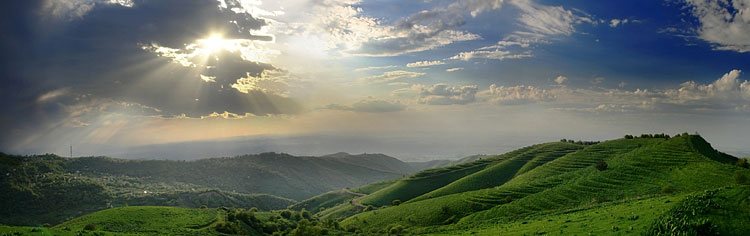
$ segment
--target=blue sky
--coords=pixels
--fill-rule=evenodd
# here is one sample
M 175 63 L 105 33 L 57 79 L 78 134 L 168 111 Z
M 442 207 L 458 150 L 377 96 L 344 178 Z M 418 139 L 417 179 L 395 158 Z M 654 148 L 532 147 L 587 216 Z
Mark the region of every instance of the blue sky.
M 725 151 L 745 156 L 750 150 L 746 141 L 750 116 L 750 82 L 745 72 L 750 66 L 750 4 L 747 0 L 583 1 L 506 0 L 410 1 L 380 0 L 301 0 L 279 1 L 255 0 L 36 0 L 2 3 L 2 83 L 2 130 L 7 130 L 0 140 L 0 150 L 17 153 L 64 152 L 70 144 L 79 147 L 80 153 L 118 155 L 136 147 L 232 139 L 259 140 L 277 145 L 252 149 L 224 148 L 238 152 L 273 151 L 319 154 L 338 152 L 381 152 L 409 159 L 451 157 L 481 153 L 495 153 L 525 145 L 562 138 L 605 139 L 646 132 L 700 132 Z M 314 137 L 326 137 L 326 141 L 316 142 Z

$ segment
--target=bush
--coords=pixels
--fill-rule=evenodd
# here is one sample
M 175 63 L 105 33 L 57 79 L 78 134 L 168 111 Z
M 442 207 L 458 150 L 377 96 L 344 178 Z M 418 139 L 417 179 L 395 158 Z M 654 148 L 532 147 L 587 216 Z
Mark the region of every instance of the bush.
M 401 204 L 401 201 L 398 199 L 396 199 L 392 201 L 392 206 L 397 206 Z
M 601 160 L 599 160 L 596 165 L 596 169 L 600 171 L 603 171 L 608 169 L 608 165 L 605 161 Z
M 218 222 L 215 226 L 215 230 L 222 233 L 229 234 L 238 234 L 242 233 L 240 226 L 235 223 L 231 222 Z
M 662 193 L 667 194 L 671 194 L 675 192 L 676 192 L 676 190 L 674 186 L 670 184 L 668 184 L 663 186 L 662 185 L 661 191 Z
M 83 229 L 88 231 L 92 231 L 96 230 L 96 225 L 94 224 L 86 224 Z
M 292 215 L 292 212 L 288 210 L 284 210 L 280 212 L 280 214 L 283 218 L 288 219 L 290 219 Z
M 391 235 L 401 235 L 404 230 L 404 227 L 400 225 L 396 224 L 397 225 L 392 225 L 388 227 L 388 234 Z
M 737 171 L 735 174 L 735 179 L 736 183 L 742 185 L 746 185 L 750 184 L 750 181 L 748 181 L 748 178 L 746 174 L 741 171 Z
M 748 168 L 750 167 L 750 163 L 748 163 L 748 160 L 744 158 L 740 158 L 739 160 L 738 158 L 737 165 L 744 168 Z

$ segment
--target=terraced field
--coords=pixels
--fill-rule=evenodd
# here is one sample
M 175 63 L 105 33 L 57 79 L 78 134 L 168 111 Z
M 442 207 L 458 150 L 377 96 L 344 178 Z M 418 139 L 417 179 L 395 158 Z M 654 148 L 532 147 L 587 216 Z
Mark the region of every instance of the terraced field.
M 393 200 L 406 201 L 417 201 L 450 194 L 496 186 L 502 184 L 504 179 L 510 179 L 514 174 L 528 163 L 533 165 L 553 159 L 574 151 L 583 146 L 574 144 L 557 142 L 536 145 L 519 149 L 505 154 L 484 158 L 476 161 L 454 166 L 424 171 L 399 181 L 362 199 L 361 203 L 366 205 L 381 206 L 389 205 Z
M 372 230 L 397 224 L 421 230 L 436 228 L 442 230 L 457 228 L 493 227 L 499 224 L 512 224 L 520 219 L 549 215 L 572 210 L 596 207 L 626 199 L 640 199 L 656 197 L 673 197 L 735 184 L 732 176 L 739 171 L 744 173 L 748 171 L 730 163 L 737 160 L 731 156 L 715 151 L 701 136 L 686 135 L 675 138 L 650 138 L 622 139 L 604 142 L 577 150 L 573 147 L 566 149 L 536 150 L 537 154 L 548 153 L 535 157 L 531 148 L 514 157 L 508 158 L 482 170 L 452 182 L 444 187 L 397 206 L 383 208 L 355 215 L 343 221 L 343 225 L 353 225 Z M 600 162 L 605 162 L 607 167 L 601 171 L 594 167 Z M 524 165 L 511 165 L 509 161 L 524 161 Z M 475 186 L 491 185 L 494 180 L 498 186 L 490 186 L 479 189 Z M 504 174 L 488 174 L 495 168 Z M 562 157 L 553 157 L 562 153 Z

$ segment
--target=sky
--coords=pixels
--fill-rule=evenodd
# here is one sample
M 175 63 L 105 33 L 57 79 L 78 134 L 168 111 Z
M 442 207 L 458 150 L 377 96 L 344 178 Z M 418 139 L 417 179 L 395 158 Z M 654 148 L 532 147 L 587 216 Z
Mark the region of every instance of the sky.
M 107 155 L 132 158 L 196 158 L 273 151 L 304 155 L 317 155 L 342 151 L 385 153 L 408 161 L 453 158 L 475 154 L 495 154 L 524 146 L 561 139 L 598 140 L 619 138 L 625 134 L 698 132 L 722 151 L 750 157 L 750 76 L 745 75 L 750 68 L 750 0 L 641 0 L 619 1 L 488 0 L 284 0 L 31 0 L 0 2 L 1 55 L 0 60 L 0 151 L 19 154 L 54 153 L 67 156 L 71 145 L 77 155 Z

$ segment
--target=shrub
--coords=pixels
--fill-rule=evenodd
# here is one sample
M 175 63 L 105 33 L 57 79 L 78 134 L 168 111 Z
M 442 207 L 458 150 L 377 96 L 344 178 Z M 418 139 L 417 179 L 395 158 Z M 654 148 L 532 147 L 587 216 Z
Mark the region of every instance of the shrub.
M 750 163 L 748 163 L 748 160 L 744 158 L 740 158 L 739 160 L 738 158 L 737 165 L 744 168 L 748 168 L 750 167 Z
M 96 225 L 94 224 L 86 224 L 83 229 L 88 231 L 92 231 L 96 230 Z
M 676 190 L 674 186 L 670 184 L 668 184 L 663 186 L 662 185 L 661 191 L 662 193 L 667 194 L 671 194 L 675 192 L 676 192 Z
M 737 184 L 744 185 L 750 184 L 750 181 L 748 181 L 748 178 L 746 174 L 741 171 L 737 171 L 735 174 L 735 180 Z
M 229 234 L 238 234 L 242 233 L 240 226 L 235 223 L 231 222 L 218 222 L 215 226 L 215 230 L 222 233 Z
M 401 201 L 398 199 L 396 199 L 392 201 L 392 205 L 394 206 L 397 206 L 401 204 Z
M 401 235 L 404 230 L 404 227 L 400 225 L 396 224 L 396 225 L 389 226 L 388 233 L 390 235 Z
M 283 218 L 288 219 L 290 219 L 292 215 L 292 212 L 288 210 L 284 210 L 280 212 L 280 214 Z
M 601 160 L 599 160 L 596 165 L 596 169 L 600 171 L 603 171 L 608 169 L 608 165 L 605 161 Z

